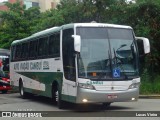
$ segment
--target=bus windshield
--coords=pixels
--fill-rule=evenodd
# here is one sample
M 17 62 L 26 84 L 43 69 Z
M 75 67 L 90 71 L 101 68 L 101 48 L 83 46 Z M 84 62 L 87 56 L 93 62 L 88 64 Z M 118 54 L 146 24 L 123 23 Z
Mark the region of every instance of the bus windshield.
M 138 76 L 138 63 L 137 48 L 135 44 L 133 33 L 132 29 L 116 28 L 96 27 L 77 27 L 77 35 L 81 35 L 81 51 L 78 55 L 77 64 L 78 62 L 78 77 L 99 80 L 107 80 L 112 79 L 110 80 L 117 79 L 126 79 L 133 78 Z

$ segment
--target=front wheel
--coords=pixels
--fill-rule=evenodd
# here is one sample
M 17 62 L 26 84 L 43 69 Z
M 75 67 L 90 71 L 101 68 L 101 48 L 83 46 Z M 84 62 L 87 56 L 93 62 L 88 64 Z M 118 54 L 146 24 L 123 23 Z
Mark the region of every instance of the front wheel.
M 106 108 L 110 106 L 112 104 L 108 102 L 106 103 L 104 103 L 102 104 L 103 108 Z
M 58 108 L 61 109 L 64 107 L 64 101 L 61 100 L 61 91 L 58 85 L 54 88 L 53 89 L 53 95 L 52 99 L 53 97 L 53 102 L 57 104 Z

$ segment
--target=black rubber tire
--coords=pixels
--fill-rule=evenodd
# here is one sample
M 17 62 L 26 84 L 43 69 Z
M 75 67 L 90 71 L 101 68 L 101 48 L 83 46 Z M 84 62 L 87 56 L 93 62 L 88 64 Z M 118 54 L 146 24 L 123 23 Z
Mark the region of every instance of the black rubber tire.
M 109 102 L 101 104 L 103 105 L 103 108 L 106 108 L 110 106 L 112 104 Z
M 52 101 L 55 106 L 57 103 L 56 97 L 58 96 L 56 94 L 57 90 L 57 86 L 53 86 L 52 89 Z
M 56 88 L 53 88 L 53 96 L 54 94 L 53 99 L 53 103 L 54 101 L 57 105 L 59 109 L 65 108 L 64 107 L 64 102 L 65 101 L 61 100 L 61 91 L 59 86 L 57 84 Z

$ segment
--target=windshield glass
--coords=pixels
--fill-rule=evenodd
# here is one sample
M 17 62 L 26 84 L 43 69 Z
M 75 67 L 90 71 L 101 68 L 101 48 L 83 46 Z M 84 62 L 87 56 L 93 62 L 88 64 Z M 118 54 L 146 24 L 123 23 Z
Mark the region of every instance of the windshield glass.
M 9 56 L 4 56 L 0 55 L 0 77 L 5 77 L 3 76 L 8 77 L 9 67 Z M 6 74 L 5 75 L 5 73 L 6 73 Z
M 79 55 L 78 56 L 78 76 L 82 78 L 87 78 L 91 79 L 95 78 L 108 79 L 113 79 L 113 78 L 117 79 L 122 79 L 130 77 L 137 76 L 138 75 L 137 64 L 137 54 L 132 31 L 131 29 L 107 28 L 103 27 L 96 28 L 94 27 L 78 27 L 77 30 L 77 34 L 81 36 L 81 51 Z

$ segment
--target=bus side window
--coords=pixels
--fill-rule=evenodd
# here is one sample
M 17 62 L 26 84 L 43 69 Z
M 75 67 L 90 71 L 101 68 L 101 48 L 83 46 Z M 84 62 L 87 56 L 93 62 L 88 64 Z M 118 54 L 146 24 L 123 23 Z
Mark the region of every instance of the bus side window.
M 56 33 L 55 35 L 54 48 L 54 53 L 55 57 L 60 57 L 60 33 Z
M 23 59 L 27 59 L 28 55 L 28 43 L 23 43 L 22 46 L 22 53 L 21 58 Z
M 58 33 L 51 35 L 49 38 L 49 45 L 48 52 L 49 56 L 56 57 L 60 57 L 60 33 Z
M 16 53 L 15 58 L 16 60 L 20 60 L 21 58 L 21 45 L 22 44 L 16 46 Z
M 32 41 L 30 42 L 29 53 L 29 58 L 31 59 L 35 59 L 37 55 L 37 40 Z
M 24 46 L 25 48 L 25 43 L 22 44 L 21 56 L 23 60 L 25 56 L 24 52 L 25 52 Z
M 11 61 L 15 61 L 16 51 L 16 46 L 12 46 L 11 51 L 12 49 L 11 60 Z
M 48 47 L 49 51 L 48 49 L 48 55 L 50 56 L 54 56 L 54 46 L 53 48 L 54 44 L 54 35 L 51 35 L 49 38 L 49 49 Z
M 47 55 L 48 51 L 47 52 L 48 48 L 47 46 L 48 44 L 48 37 L 43 37 L 45 38 L 41 38 L 39 39 L 38 48 L 38 57 L 45 57 Z

